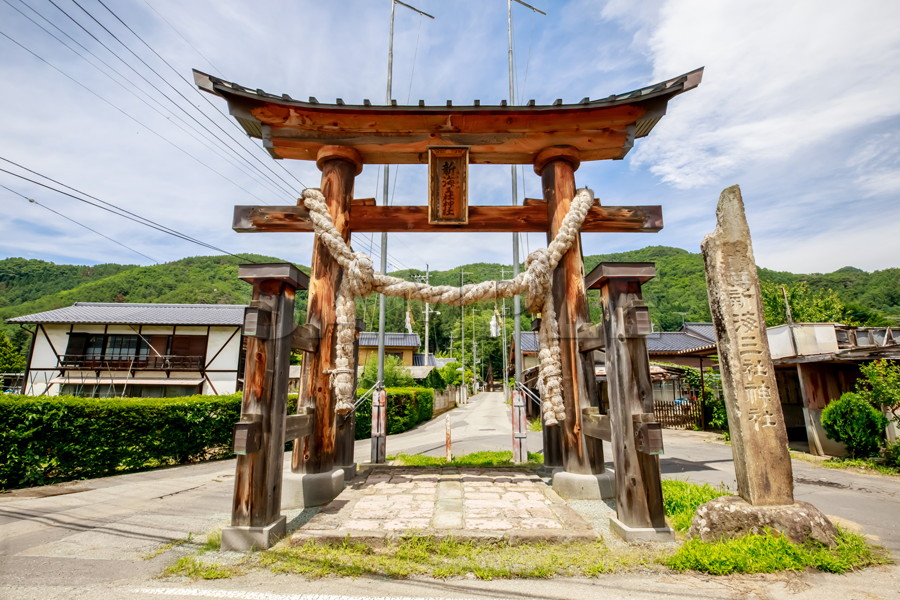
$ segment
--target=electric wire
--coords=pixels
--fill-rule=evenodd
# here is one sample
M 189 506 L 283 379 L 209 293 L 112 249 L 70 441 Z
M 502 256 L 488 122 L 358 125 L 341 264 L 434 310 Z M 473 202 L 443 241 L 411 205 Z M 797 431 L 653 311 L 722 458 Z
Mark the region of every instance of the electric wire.
M 102 6 L 146 47 L 165 64 L 211 107 L 227 118 L 220 108 L 209 99 L 207 95 L 199 90 L 193 83 L 189 81 L 167 60 L 162 56 L 151 46 L 132 28 L 101 0 L 96 1 Z M 221 131 L 236 143 L 243 150 L 261 165 L 265 167 L 275 176 L 290 188 L 291 184 L 275 172 L 268 163 L 261 161 L 257 155 L 250 151 L 220 125 L 205 113 L 195 106 L 191 104 L 194 108 Z M 146 66 L 150 69 L 174 91 L 190 104 L 189 100 L 160 74 L 143 60 L 117 37 L 105 27 L 89 12 L 80 5 L 77 0 L 71 0 L 99 24 Z M 307 187 L 304 183 L 291 173 L 286 171 L 290 175 L 303 187 Z M 227 119 L 231 123 L 238 126 L 233 120 Z
M 93 202 L 52 186 L 0 167 L 0 171 L 44 188 L 58 193 L 118 216 L 178 238 L 221 253 L 246 260 L 250 260 L 228 251 L 158 223 L 127 210 L 105 201 Z M 91 197 L 87 194 L 79 190 L 75 190 L 80 194 Z M 56 182 L 48 177 L 39 175 L 49 180 Z M 12 162 L 7 159 L 0 158 L 5 161 Z M 74 190 L 71 186 L 63 186 Z
M 0 36 L 4 37 L 50 67 L 71 81 L 118 111 L 125 116 L 187 156 L 245 192 L 265 204 L 264 200 L 251 191 L 195 156 L 191 153 L 162 135 L 112 102 L 102 96 L 63 71 L 3 31 L 0 31 Z
M 251 178 L 256 178 L 245 167 L 220 149 L 219 145 L 213 143 L 207 138 L 202 137 L 202 132 L 161 103 L 154 96 L 150 95 L 146 99 L 129 87 L 92 62 L 83 54 L 65 42 L 52 32 L 15 6 L 11 4 L 9 0 L 2 0 L 10 7 L 76 55 L 83 59 L 86 63 L 162 117 L 167 120 L 176 119 L 179 123 L 172 123 L 178 126 L 186 133 L 215 153 L 232 166 L 239 169 Z M 22 0 L 22 4 L 110 70 L 121 78 L 127 80 L 124 74 L 97 55 L 55 24 L 42 14 Z M 267 178 L 259 182 L 269 185 L 278 194 L 282 194 L 283 190 L 278 189 Z M 157 106 L 150 104 L 147 99 L 153 101 Z
M 143 0 L 144 4 L 149 8 L 160 18 L 189 46 L 201 57 L 216 71 L 223 74 L 223 70 L 219 68 L 183 35 L 179 29 L 177 28 L 148 2 L 147 0 Z
M 139 71 L 115 52 L 81 23 L 53 0 L 47 0 L 70 20 L 138 76 L 156 92 L 172 104 L 176 108 L 215 138 L 227 148 L 236 154 L 239 158 L 246 159 L 237 154 L 236 150 L 185 109 L 181 104 L 155 85 Z M 183 94 L 175 88 L 148 64 L 125 44 L 89 12 L 84 9 L 76 0 L 72 0 L 74 3 L 130 53 L 180 95 L 191 107 L 195 108 Z M 289 189 L 282 189 L 282 192 L 292 196 L 296 196 L 296 192 Z M 265 176 L 263 172 L 247 161 L 255 169 Z
M 148 259 L 159 265 L 158 260 L 108 236 L 82 223 L 59 212 L 41 203 L 36 200 L 18 192 L 0 183 L 0 186 L 8 191 L 21 197 L 29 202 L 47 210 L 108 240 L 130 251 Z

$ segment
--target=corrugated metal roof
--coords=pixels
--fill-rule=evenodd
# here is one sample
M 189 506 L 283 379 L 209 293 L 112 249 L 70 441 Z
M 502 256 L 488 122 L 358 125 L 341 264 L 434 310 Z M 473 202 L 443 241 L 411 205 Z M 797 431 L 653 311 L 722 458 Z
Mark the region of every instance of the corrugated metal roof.
M 242 325 L 245 306 L 240 305 L 188 304 L 118 303 L 77 302 L 72 306 L 34 314 L 8 319 L 8 323 L 115 324 L 142 325 L 211 325 L 238 326 Z
M 716 337 L 715 326 L 711 323 L 703 323 L 689 322 L 683 324 L 683 331 L 688 332 L 707 339 L 711 342 L 716 342 Z
M 424 353 L 413 353 L 413 366 L 429 366 L 433 367 L 438 366 L 433 353 L 428 353 L 427 355 Z
M 535 353 L 540 351 L 538 332 L 530 331 L 522 331 L 521 334 L 522 352 L 533 352 Z
M 420 346 L 420 338 L 418 334 L 414 333 L 393 333 L 385 332 L 385 347 L 401 347 L 414 348 L 418 349 Z M 359 345 L 362 347 L 377 347 L 378 343 L 378 332 L 360 332 Z

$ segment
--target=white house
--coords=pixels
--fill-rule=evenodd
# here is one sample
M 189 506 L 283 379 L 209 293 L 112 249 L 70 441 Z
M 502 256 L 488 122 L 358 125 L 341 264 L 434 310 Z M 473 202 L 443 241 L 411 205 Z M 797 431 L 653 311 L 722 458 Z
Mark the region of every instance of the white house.
M 171 397 L 198 394 L 230 394 L 239 390 L 243 371 L 242 328 L 245 305 L 102 303 L 79 302 L 70 307 L 13 318 L 6 322 L 35 326 L 27 329 L 33 334 L 23 392 L 28 395 L 73 395 L 85 397 Z

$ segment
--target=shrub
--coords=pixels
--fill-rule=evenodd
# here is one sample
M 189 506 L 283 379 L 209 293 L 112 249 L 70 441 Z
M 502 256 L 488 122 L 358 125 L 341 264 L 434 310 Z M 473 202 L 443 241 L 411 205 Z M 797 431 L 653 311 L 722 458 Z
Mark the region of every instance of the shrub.
M 388 434 L 400 433 L 411 429 L 419 423 L 432 418 L 434 393 L 432 389 L 415 387 L 404 387 L 402 388 L 386 388 L 387 396 L 387 428 Z M 371 397 L 357 407 L 356 416 L 355 439 L 364 439 L 371 436 Z M 357 390 L 357 397 L 361 396 L 365 390 Z
M 414 380 L 407 370 L 402 364 L 400 359 L 395 356 L 386 355 L 384 365 L 384 386 L 389 388 L 392 387 L 405 387 L 414 385 Z M 368 389 L 376 383 L 377 379 L 377 355 L 372 354 L 366 362 L 357 385 L 361 388 Z
M 896 469 L 900 469 L 900 440 L 886 446 L 882 451 L 883 460 L 885 465 Z
M 892 419 L 900 426 L 900 364 L 893 363 L 883 360 L 878 360 L 859 366 L 863 377 L 856 383 L 856 392 L 864 399 L 877 408 L 889 412 Z
M 858 394 L 848 392 L 826 406 L 821 415 L 822 426 L 829 438 L 844 443 L 852 458 L 862 458 L 870 456 L 878 451 L 884 438 L 884 430 L 888 423 L 884 415 Z
M 0 431 L 0 487 L 7 489 L 47 484 L 75 479 L 97 477 L 162 465 L 177 464 L 230 456 L 234 422 L 239 421 L 241 394 L 225 396 L 196 396 L 177 398 L 142 398 L 88 399 L 65 396 L 42 397 L 0 396 L 0 421 L 5 425 Z

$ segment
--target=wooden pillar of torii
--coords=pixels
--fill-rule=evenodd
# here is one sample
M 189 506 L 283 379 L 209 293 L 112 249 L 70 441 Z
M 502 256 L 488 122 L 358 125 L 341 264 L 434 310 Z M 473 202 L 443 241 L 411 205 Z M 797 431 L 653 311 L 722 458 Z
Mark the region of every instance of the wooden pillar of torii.
M 292 474 L 285 479 L 283 495 L 285 506 L 317 506 L 331 501 L 343 488 L 346 467 L 355 472 L 352 450 L 347 450 L 347 438 L 353 435 L 347 419 L 335 412 L 335 400 L 329 372 L 335 368 L 336 348 L 336 299 L 344 271 L 316 235 L 312 257 L 307 306 L 307 325 L 320 336 L 315 351 L 305 353 L 302 363 L 298 407 L 313 409 L 316 415 L 312 434 L 295 440 L 291 464 Z M 362 158 L 355 149 L 341 146 L 323 146 L 318 153 L 316 163 L 321 171 L 321 189 L 336 229 L 346 241 L 350 241 L 349 212 L 353 197 L 354 179 L 362 170 Z M 336 464 L 336 454 L 340 450 L 340 458 L 347 464 Z
M 599 398 L 594 370 L 593 349 L 582 352 L 579 341 L 590 324 L 584 280 L 584 269 L 580 236 L 561 259 L 553 274 L 552 291 L 559 328 L 559 340 L 563 379 L 563 396 L 567 418 L 560 424 L 557 436 L 545 436 L 545 443 L 559 443 L 561 447 L 564 471 L 554 473 L 553 486 L 562 495 L 569 498 L 597 499 L 613 497 L 612 473 L 606 472 L 601 440 L 583 435 L 582 410 L 598 406 Z M 576 190 L 574 173 L 580 165 L 580 157 L 577 148 L 561 146 L 546 148 L 537 155 L 534 162 L 534 170 L 541 177 L 543 197 L 547 205 L 549 228 L 547 233 L 548 243 L 554 238 L 571 206 Z

